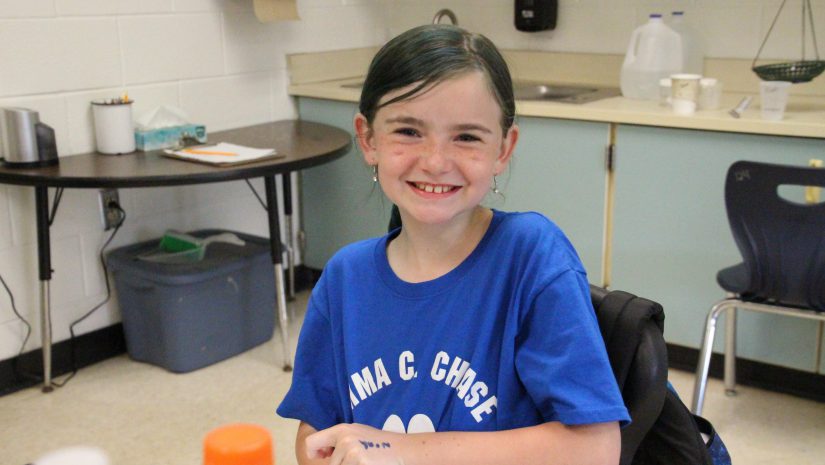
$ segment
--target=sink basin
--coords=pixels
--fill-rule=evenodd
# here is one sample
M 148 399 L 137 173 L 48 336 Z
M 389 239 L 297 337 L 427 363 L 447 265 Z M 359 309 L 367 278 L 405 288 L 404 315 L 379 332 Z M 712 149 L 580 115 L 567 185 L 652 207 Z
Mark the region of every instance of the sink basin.
M 549 101 L 556 102 L 580 104 L 621 95 L 620 89 L 612 87 L 588 86 L 561 84 L 554 84 L 526 81 L 516 81 L 514 84 L 514 95 L 516 100 Z M 361 89 L 363 82 L 355 82 L 340 85 L 345 88 Z
M 514 82 L 514 93 L 516 100 L 534 100 L 581 104 L 598 100 L 605 98 L 621 95 L 621 91 L 617 88 L 594 86 L 588 86 L 561 84 L 551 84 L 531 82 Z

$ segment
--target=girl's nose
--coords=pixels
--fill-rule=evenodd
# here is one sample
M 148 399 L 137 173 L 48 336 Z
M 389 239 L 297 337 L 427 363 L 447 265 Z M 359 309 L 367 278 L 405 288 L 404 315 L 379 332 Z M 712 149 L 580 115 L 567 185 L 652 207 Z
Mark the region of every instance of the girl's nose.
M 448 170 L 453 160 L 448 147 L 444 144 L 438 142 L 434 142 L 427 147 L 421 155 L 423 164 L 426 170 L 437 172 L 442 172 Z

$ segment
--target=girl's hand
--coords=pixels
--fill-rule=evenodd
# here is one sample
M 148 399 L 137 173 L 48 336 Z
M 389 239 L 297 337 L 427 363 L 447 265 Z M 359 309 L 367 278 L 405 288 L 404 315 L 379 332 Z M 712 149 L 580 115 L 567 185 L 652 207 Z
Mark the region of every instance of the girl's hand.
M 387 432 L 363 424 L 340 424 L 312 434 L 306 438 L 306 445 L 307 455 L 312 459 L 329 458 L 329 465 L 403 465 L 403 461 L 400 455 L 402 442 L 405 435 Z

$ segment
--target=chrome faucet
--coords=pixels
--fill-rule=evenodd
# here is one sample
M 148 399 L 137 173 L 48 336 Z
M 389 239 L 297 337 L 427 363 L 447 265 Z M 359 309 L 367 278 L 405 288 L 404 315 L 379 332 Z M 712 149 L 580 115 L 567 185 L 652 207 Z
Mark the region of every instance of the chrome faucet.
M 458 25 L 457 17 L 454 12 L 449 9 L 444 8 L 438 11 L 435 15 L 433 19 L 433 24 L 439 24 L 441 19 L 445 16 L 448 17 L 453 25 Z

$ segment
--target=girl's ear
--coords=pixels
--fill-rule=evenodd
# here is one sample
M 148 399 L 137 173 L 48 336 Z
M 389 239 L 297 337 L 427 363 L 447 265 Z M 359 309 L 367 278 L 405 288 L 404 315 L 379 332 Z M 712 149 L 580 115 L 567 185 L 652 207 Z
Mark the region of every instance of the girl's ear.
M 365 161 L 369 165 L 374 165 L 378 163 L 376 151 L 373 145 L 373 132 L 365 116 L 359 113 L 354 116 L 354 127 L 356 135 L 356 141 L 364 156 Z
M 519 134 L 519 127 L 514 123 L 508 130 L 503 139 L 500 153 L 496 160 L 494 171 L 494 175 L 499 175 L 506 169 L 518 140 Z

